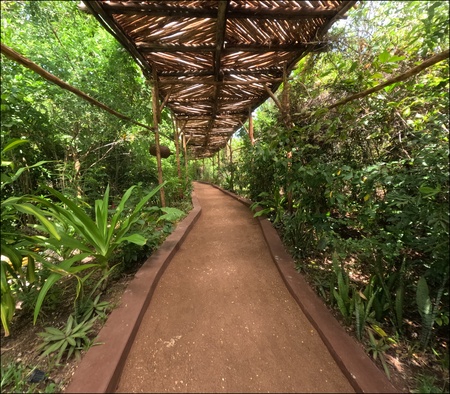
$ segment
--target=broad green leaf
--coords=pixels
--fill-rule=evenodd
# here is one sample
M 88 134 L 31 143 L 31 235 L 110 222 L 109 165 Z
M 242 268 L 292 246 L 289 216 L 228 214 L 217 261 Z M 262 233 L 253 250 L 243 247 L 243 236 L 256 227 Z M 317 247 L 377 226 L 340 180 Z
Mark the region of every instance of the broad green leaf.
M 429 289 L 425 277 L 421 276 L 417 284 L 416 293 L 416 300 L 419 312 L 421 316 L 430 315 L 432 311 L 432 306 L 431 301 L 429 295 Z
M 50 234 L 59 240 L 61 238 L 54 225 L 54 224 L 49 221 L 46 217 L 46 213 L 33 205 L 28 203 L 23 203 L 19 204 L 14 204 L 14 206 L 18 211 L 35 216 L 45 227 Z
M 90 255 L 86 253 L 82 253 L 64 261 L 57 266 L 55 266 L 49 263 L 45 265 L 54 272 L 46 280 L 39 293 L 34 311 L 33 325 L 35 324 L 44 300 L 47 294 L 50 289 L 63 275 L 67 275 L 72 273 L 68 271 L 74 263 L 83 259 Z
M 8 142 L 4 148 L 3 148 L 1 153 L 3 154 L 12 149 L 22 144 L 30 142 L 28 140 L 20 139 L 14 139 L 16 140 L 10 141 Z
M 380 63 L 384 63 L 388 62 L 391 56 L 389 52 L 385 51 L 384 51 L 378 55 L 378 59 Z
M 147 240 L 144 236 L 143 236 L 140 234 L 133 234 L 126 236 L 122 237 L 115 242 L 119 244 L 121 243 L 125 241 L 126 241 L 139 245 L 144 246 Z
M 83 235 L 101 254 L 106 255 L 108 250 L 108 247 L 105 239 L 100 232 L 94 221 L 74 202 L 67 198 L 61 193 L 51 188 L 46 187 L 49 191 L 70 208 L 70 212 L 54 205 L 53 208 L 63 217 L 69 219 L 72 225 L 83 234 Z
M 106 239 L 108 231 L 108 215 L 109 193 L 109 185 L 108 183 L 104 196 L 103 200 L 96 200 L 95 202 L 96 224 L 104 238 Z

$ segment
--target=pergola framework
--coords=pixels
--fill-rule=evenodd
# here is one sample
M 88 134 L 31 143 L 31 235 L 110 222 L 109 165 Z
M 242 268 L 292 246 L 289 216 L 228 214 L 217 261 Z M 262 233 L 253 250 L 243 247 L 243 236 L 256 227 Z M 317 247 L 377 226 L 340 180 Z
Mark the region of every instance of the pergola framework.
M 354 5 L 356 1 L 325 0 L 319 1 L 265 0 L 214 0 L 138 1 L 97 0 L 83 2 L 89 10 L 128 50 L 140 65 L 148 79 L 152 80 L 162 103 L 171 109 L 177 122 L 185 136 L 190 152 L 195 158 L 210 157 L 225 146 L 231 136 L 246 120 L 251 112 L 269 97 L 268 91 L 275 92 L 297 62 L 309 52 L 322 50 L 328 44 L 322 40 L 324 35 L 333 23 Z

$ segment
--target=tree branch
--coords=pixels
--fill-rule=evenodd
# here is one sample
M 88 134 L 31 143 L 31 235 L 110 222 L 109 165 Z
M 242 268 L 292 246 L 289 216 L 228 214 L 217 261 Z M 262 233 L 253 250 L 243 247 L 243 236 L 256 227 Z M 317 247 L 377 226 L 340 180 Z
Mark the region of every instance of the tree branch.
M 412 76 L 417 74 L 423 70 L 449 57 L 449 49 L 446 50 L 430 58 L 417 66 L 412 68 L 406 72 L 388 80 L 376 86 L 359 93 L 350 96 L 331 105 L 325 108 L 331 109 L 349 102 L 369 95 L 375 92 L 379 91 L 385 87 L 398 82 L 406 80 Z

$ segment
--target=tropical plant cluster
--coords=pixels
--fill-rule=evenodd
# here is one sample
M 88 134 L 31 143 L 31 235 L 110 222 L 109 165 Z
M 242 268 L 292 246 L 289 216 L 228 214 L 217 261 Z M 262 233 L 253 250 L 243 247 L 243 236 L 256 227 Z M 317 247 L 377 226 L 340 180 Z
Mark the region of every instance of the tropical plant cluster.
M 261 209 L 255 216 L 266 214 L 278 229 L 297 262 L 299 271 L 306 273 L 321 296 L 340 313 L 345 324 L 352 327 L 357 337 L 367 344 L 368 351 L 380 361 L 389 375 L 385 352 L 405 340 L 420 352 L 429 353 L 444 372 L 448 368 L 449 280 L 449 202 L 448 96 L 449 82 L 448 59 L 402 82 L 389 85 L 379 92 L 331 109 L 326 108 L 343 98 L 370 88 L 411 68 L 433 55 L 448 48 L 448 2 L 430 1 L 425 2 L 364 2 L 351 12 L 346 25 L 337 25 L 330 33 L 331 46 L 326 53 L 312 53 L 303 59 L 292 73 L 289 83 L 280 89 L 279 101 L 289 104 L 281 109 L 269 100 L 255 113 L 254 132 L 256 143 L 252 145 L 245 129 L 234 143 L 232 161 L 229 154 L 217 172 L 216 157 L 207 165 L 206 176 L 227 188 L 248 197 Z M 444 373 L 447 381 L 435 390 L 448 391 L 448 374 Z
M 190 179 L 184 168 L 178 169 L 174 154 L 163 161 L 164 184 L 158 186 L 156 158 L 149 154 L 149 146 L 154 143 L 154 135 L 147 130 L 121 120 L 50 83 L 31 71 L 2 56 L 1 89 L 1 193 L 1 311 L 2 335 L 14 336 L 17 320 L 29 318 L 27 323 L 46 325 L 45 331 L 40 334 L 42 357 L 58 365 L 92 345 L 92 326 L 105 319 L 110 307 L 102 298 L 112 282 L 141 264 L 173 229 L 173 225 L 190 209 Z M 7 1 L 1 3 L 2 43 L 12 48 L 61 79 L 114 109 L 144 124 L 151 125 L 151 90 L 132 58 L 93 17 L 78 10 L 77 2 L 29 1 Z M 46 319 L 47 313 L 65 301 L 65 297 L 73 297 L 71 312 L 64 326 L 53 327 Z M 23 383 L 12 369 L 21 370 L 14 362 L 8 367 L 2 362 L 2 390 L 23 390 Z M 163 112 L 160 126 L 162 142 L 174 152 L 173 135 L 173 123 L 169 113 Z M 159 190 L 163 186 L 168 207 L 160 207 Z

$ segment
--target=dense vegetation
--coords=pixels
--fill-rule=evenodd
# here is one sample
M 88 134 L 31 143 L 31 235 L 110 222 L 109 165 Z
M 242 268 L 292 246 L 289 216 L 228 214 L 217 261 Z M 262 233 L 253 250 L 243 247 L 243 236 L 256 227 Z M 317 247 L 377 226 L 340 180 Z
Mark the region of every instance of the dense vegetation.
M 163 161 L 166 203 L 171 208 L 159 208 L 158 180 L 155 157 L 150 156 L 149 147 L 155 140 L 151 132 L 115 117 L 51 83 L 29 70 L 2 56 L 1 89 L 2 196 L 1 251 L 1 307 L 2 335 L 14 335 L 19 319 L 26 319 L 31 327 L 34 321 L 47 324 L 48 311 L 66 307 L 66 297 L 72 297 L 72 311 L 62 332 L 60 327 L 47 327 L 41 335 L 43 356 L 51 355 L 56 364 L 91 345 L 91 328 L 98 319 L 103 319 L 109 306 L 103 300 L 104 291 L 123 273 L 132 272 L 162 241 L 170 232 L 175 222 L 190 208 L 189 194 L 190 186 L 185 180 L 185 173 L 179 178 L 174 154 Z M 93 17 L 79 11 L 76 2 L 32 1 L 1 2 L 2 43 L 14 49 L 59 78 L 114 109 L 144 124 L 152 125 L 151 90 L 132 58 L 98 23 Z M 2 390 L 13 390 L 14 379 L 21 381 L 20 365 L 14 363 L 7 366 L 2 364 Z M 163 112 L 160 129 L 164 135 L 173 135 L 173 123 L 168 112 Z M 174 150 L 173 141 L 162 136 L 162 143 Z M 25 386 L 16 386 L 15 390 L 23 391 Z
M 425 59 L 448 48 L 448 2 L 369 2 L 361 5 L 350 13 L 350 21 L 332 29 L 333 46 L 325 53 L 311 54 L 302 60 L 292 74 L 289 86 L 280 89 L 279 102 L 290 103 L 282 111 L 270 100 L 256 112 L 254 131 L 256 142 L 253 146 L 245 129 L 232 144 L 232 156 L 205 162 L 204 176 L 250 198 L 270 217 L 297 261 L 299 271 L 305 272 L 321 296 L 341 314 L 344 323 L 352 327 L 357 337 L 367 344 L 368 351 L 379 358 L 389 373 L 385 354 L 395 354 L 401 343 L 408 343 L 408 358 L 427 353 L 442 372 L 448 368 L 449 278 L 449 262 L 448 59 L 403 82 L 388 86 L 379 92 L 330 110 L 325 107 L 349 95 L 366 90 L 421 63 Z M 446 383 L 441 381 L 434 390 L 448 391 L 448 374 Z
M 393 84 L 377 93 L 330 110 L 325 108 L 348 95 L 368 89 L 448 48 L 448 2 L 418 1 L 410 2 L 365 2 L 350 12 L 348 22 L 335 25 L 329 34 L 332 44 L 325 53 L 311 53 L 302 60 L 291 74 L 289 85 L 280 88 L 280 101 L 285 104 L 282 111 L 270 100 L 255 112 L 253 145 L 243 128 L 220 156 L 192 163 L 192 176 L 214 182 L 252 199 L 276 226 L 296 261 L 323 299 L 329 303 L 389 374 L 394 365 L 415 364 L 418 377 L 430 362 L 433 366 L 416 382 L 419 392 L 448 392 L 449 257 L 448 60 L 436 64 L 404 82 Z M 119 119 L 83 101 L 2 56 L 1 92 L 2 192 L 1 308 L 3 332 L 13 334 L 18 317 L 29 315 L 39 322 L 45 312 L 58 306 L 60 289 L 70 287 L 75 297 L 64 331 L 51 326 L 41 333 L 43 353 L 60 362 L 90 345 L 90 330 L 96 319 L 105 317 L 104 291 L 118 273 L 135 268 L 161 241 L 182 213 L 175 209 L 158 209 L 156 159 L 147 153 L 153 137 L 149 131 Z M 27 1 L 1 1 L 3 42 L 65 81 L 120 112 L 148 125 L 152 122 L 150 88 L 128 53 L 91 17 L 78 11 L 75 2 Z M 183 172 L 180 180 L 174 154 L 163 161 L 167 205 L 187 211 L 190 187 Z M 19 366 L 2 366 L 2 387 L 7 387 Z M 174 133 L 169 112 L 163 112 L 161 130 L 166 136 Z M 163 138 L 162 142 L 174 151 L 173 141 Z

